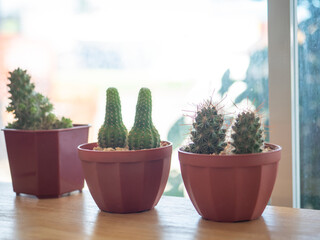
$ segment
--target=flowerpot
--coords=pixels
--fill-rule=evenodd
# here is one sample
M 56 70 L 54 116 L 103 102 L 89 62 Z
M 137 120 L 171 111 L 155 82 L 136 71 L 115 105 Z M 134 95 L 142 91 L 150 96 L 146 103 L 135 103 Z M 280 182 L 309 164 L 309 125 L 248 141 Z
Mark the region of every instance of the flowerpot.
M 273 144 L 264 144 L 272 150 L 267 152 L 251 154 L 231 155 L 218 155 L 196 154 L 179 150 L 179 158 L 182 176 L 188 194 L 196 210 L 203 218 L 215 221 L 230 222 L 252 220 L 261 216 L 268 202 L 272 192 L 276 178 L 279 161 L 281 157 L 281 147 Z
M 18 194 L 22 193 L 34 195 L 40 198 L 51 198 L 58 197 L 65 193 L 68 193 L 75 190 L 81 190 L 85 184 L 80 161 L 77 154 L 77 146 L 82 143 L 88 141 L 88 137 L 89 125 L 75 125 L 71 128 L 47 130 L 30 130 L 2 129 L 4 132 L 14 192 Z
M 98 143 L 93 143 L 83 144 L 78 147 L 78 151 L 82 164 L 84 174 L 88 187 L 93 198 L 99 208 L 104 211 L 116 213 L 128 213 L 139 212 L 151 209 L 156 206 L 165 188 L 169 174 L 171 160 L 172 144 L 168 142 L 167 146 L 151 149 L 124 151 L 111 151 L 109 152 L 92 150 Z

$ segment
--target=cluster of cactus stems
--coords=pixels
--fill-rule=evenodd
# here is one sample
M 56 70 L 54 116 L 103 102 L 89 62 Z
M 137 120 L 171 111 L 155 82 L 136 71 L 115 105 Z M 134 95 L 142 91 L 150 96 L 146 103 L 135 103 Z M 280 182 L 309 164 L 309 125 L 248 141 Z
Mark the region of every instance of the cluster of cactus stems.
M 227 127 L 224 121 L 224 116 L 217 109 L 217 105 L 214 105 L 210 99 L 203 104 L 199 105 L 192 125 L 191 136 L 191 143 L 184 148 L 185 151 L 194 153 L 205 154 L 220 154 L 227 147 L 226 136 Z M 230 143 L 233 148 L 232 152 L 235 154 L 241 154 L 258 153 L 262 151 L 264 142 L 263 137 L 263 132 L 260 118 L 257 113 L 258 112 L 246 110 L 238 114 L 232 126 L 231 142 Z
M 98 143 L 101 148 L 123 148 L 128 146 L 130 150 L 134 150 L 156 148 L 160 146 L 160 136 L 152 121 L 152 102 L 151 91 L 147 88 L 140 88 L 137 104 L 134 125 L 129 133 L 122 120 L 121 109 L 121 104 L 119 94 L 117 88 L 108 88 L 106 94 L 106 110 L 104 123 L 99 130 L 98 139 Z M 19 68 L 10 73 L 9 79 L 10 83 L 8 84 L 11 101 L 6 111 L 13 113 L 16 120 L 12 123 L 8 124 L 7 128 L 31 130 L 36 130 L 65 128 L 72 127 L 72 123 L 70 119 L 64 117 L 60 120 L 52 113 L 53 107 L 48 98 L 34 91 L 35 85 L 30 82 L 30 77 L 25 70 Z M 212 100 L 207 100 L 203 104 L 199 105 L 192 125 L 191 136 L 191 143 L 184 148 L 185 151 L 202 154 L 220 154 L 227 147 L 226 136 L 227 127 L 225 125 L 224 117 L 217 108 L 217 105 L 213 104 Z M 232 153 L 238 154 L 258 153 L 262 151 L 264 142 L 263 137 L 263 132 L 260 118 L 256 112 L 247 110 L 238 114 L 232 126 L 231 143 L 233 148 Z
M 72 121 L 68 118 L 64 118 L 64 117 L 60 120 L 52 113 L 53 107 L 48 98 L 37 92 L 35 92 L 35 85 L 30 81 L 31 77 L 27 72 L 28 71 L 18 68 L 13 71 L 9 73 L 10 77 L 7 79 L 11 82 L 8 84 L 10 96 L 9 98 L 11 101 L 7 107 L 7 111 L 13 113 L 16 120 L 13 122 L 8 124 L 6 128 L 29 130 L 43 130 L 63 128 L 68 128 L 72 127 Z
M 101 148 L 115 148 L 119 147 L 122 148 L 128 146 L 130 150 L 134 150 L 155 148 L 160 146 L 160 136 L 152 121 L 152 104 L 151 91 L 146 88 L 141 88 L 139 92 L 138 101 L 136 107 L 136 112 L 134 125 L 128 135 L 128 133 L 126 128 L 122 121 L 120 97 L 116 88 L 107 88 L 107 98 L 105 120 L 99 131 L 98 138 L 98 143 Z

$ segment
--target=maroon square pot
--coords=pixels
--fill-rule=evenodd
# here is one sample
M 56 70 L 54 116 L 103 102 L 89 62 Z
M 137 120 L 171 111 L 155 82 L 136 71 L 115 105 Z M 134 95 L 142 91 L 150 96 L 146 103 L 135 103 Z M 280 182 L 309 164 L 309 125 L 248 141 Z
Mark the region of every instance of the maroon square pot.
M 40 198 L 49 198 L 58 197 L 65 193 L 82 189 L 84 185 L 84 179 L 80 161 L 77 152 L 77 146 L 88 141 L 88 137 L 89 125 L 75 125 L 71 128 L 47 130 L 30 130 L 2 129 L 4 132 L 11 174 L 12 179 L 13 189 L 17 194 L 22 193 L 34 195 Z

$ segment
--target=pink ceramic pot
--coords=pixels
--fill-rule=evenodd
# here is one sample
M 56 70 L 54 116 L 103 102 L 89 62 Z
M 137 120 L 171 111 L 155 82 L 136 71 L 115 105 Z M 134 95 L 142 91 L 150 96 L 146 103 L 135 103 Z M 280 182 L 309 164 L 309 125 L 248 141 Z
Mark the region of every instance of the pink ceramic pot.
M 179 157 L 182 175 L 185 186 L 189 196 L 195 208 L 202 217 L 209 220 L 227 222 L 244 221 L 259 218 L 263 212 L 270 198 L 276 178 L 277 173 L 278 163 L 281 157 L 281 147 L 273 144 L 265 144 L 273 150 L 262 153 L 234 155 L 222 155 L 218 156 L 212 155 L 191 153 L 179 150 Z
M 108 152 L 91 150 L 98 145 L 95 143 L 90 143 L 88 144 L 83 144 L 78 147 L 78 151 L 82 164 L 84 175 L 91 194 L 99 208 L 104 211 L 116 213 L 126 213 L 139 212 L 151 209 L 157 204 L 165 188 L 168 179 L 171 161 L 172 145 L 171 143 L 164 147 L 143 150 L 121 151 L 116 151 Z
M 65 193 L 82 189 L 84 185 L 84 179 L 80 161 L 77 154 L 77 146 L 82 143 L 88 141 L 88 137 L 89 125 L 75 125 L 71 128 L 47 130 L 30 130 L 2 129 L 4 132 L 11 174 L 12 179 L 13 189 L 17 194 L 22 193 L 34 195 L 40 198 L 51 198 L 58 197 Z

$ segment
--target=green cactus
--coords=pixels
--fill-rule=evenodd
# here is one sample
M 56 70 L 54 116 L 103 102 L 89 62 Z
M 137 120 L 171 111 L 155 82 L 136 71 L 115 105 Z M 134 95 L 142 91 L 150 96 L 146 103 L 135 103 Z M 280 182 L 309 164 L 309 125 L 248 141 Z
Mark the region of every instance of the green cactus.
M 122 148 L 126 147 L 127 143 L 127 130 L 122 120 L 121 109 L 121 104 L 119 94 L 117 88 L 108 88 L 106 92 L 106 106 L 105 119 L 104 123 L 99 130 L 98 137 L 98 143 L 101 148 L 115 148 L 119 147 Z
M 263 133 L 259 116 L 257 116 L 256 112 L 250 111 L 246 111 L 239 114 L 238 115 L 232 128 L 233 132 L 231 136 L 233 140 L 232 145 L 234 148 L 233 153 L 237 154 L 258 153 L 262 151 L 263 144 L 264 142 L 263 137 Z
M 198 108 L 193 124 L 193 128 L 191 131 L 191 137 L 192 143 L 185 147 L 185 151 L 202 154 L 219 154 L 227 145 L 225 141 L 226 133 L 226 129 L 224 129 L 224 120 L 223 115 L 218 113 L 217 107 L 213 104 L 211 100 L 206 100 L 203 105 L 202 103 Z
M 30 75 L 28 75 L 26 71 L 19 68 L 9 73 L 10 75 L 8 79 L 11 82 L 8 84 L 10 96 L 9 98 L 11 101 L 7 109 L 8 112 L 12 112 L 14 114 L 16 121 L 8 124 L 7 128 L 30 130 L 41 130 L 63 128 L 68 128 L 72 127 L 72 120 L 63 117 L 60 121 L 51 111 L 53 110 L 53 105 L 49 101 L 49 99 L 41 94 L 34 91 L 35 85 L 30 82 Z
M 134 125 L 129 133 L 128 140 L 129 149 L 132 150 L 155 148 L 160 147 L 160 138 L 159 134 L 157 130 L 154 126 L 152 120 L 152 104 L 151 91 L 147 88 L 141 88 L 139 92 L 138 101 L 136 107 L 136 112 Z

